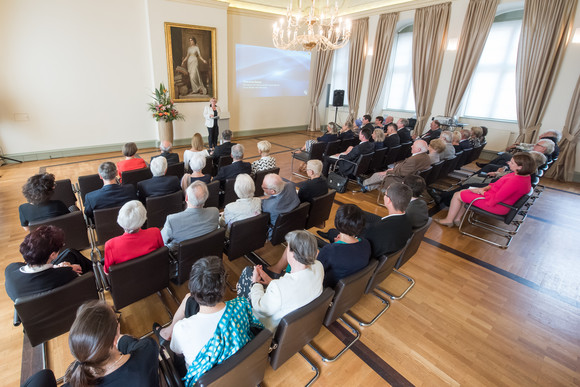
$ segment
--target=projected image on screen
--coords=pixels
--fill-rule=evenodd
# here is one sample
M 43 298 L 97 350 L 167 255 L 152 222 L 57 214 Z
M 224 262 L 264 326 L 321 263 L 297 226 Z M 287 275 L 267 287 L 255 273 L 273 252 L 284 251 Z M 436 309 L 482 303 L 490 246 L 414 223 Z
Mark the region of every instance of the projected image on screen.
M 236 80 L 238 92 L 243 96 L 252 97 L 306 96 L 308 91 L 310 64 L 310 53 L 306 52 L 290 51 L 264 47 L 236 44 Z

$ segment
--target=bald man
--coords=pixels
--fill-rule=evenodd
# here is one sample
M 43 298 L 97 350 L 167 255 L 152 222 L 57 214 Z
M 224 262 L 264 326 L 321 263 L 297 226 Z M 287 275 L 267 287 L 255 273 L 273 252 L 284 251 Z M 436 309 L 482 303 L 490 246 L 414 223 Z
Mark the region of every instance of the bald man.
M 276 174 L 269 174 L 264 177 L 262 188 L 266 196 L 266 197 L 262 199 L 262 211 L 270 213 L 270 224 L 274 226 L 279 215 L 283 213 L 287 213 L 295 208 L 301 203 L 296 191 L 294 184 L 284 182 L 280 176 Z M 269 238 L 271 235 L 272 229 L 270 227 L 269 234 Z
M 161 156 L 162 156 L 167 160 L 167 164 L 169 165 L 176 164 L 180 162 L 178 153 L 171 153 L 172 147 L 172 143 L 166 140 L 165 140 L 160 143 L 160 155 L 152 156 L 151 161 L 155 158 Z

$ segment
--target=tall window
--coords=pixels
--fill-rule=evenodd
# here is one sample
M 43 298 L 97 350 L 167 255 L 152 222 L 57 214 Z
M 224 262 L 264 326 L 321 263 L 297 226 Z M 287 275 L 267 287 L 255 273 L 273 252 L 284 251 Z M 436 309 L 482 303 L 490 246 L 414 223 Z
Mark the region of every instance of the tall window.
M 467 117 L 482 118 L 502 120 L 517 120 L 516 105 L 516 86 L 515 75 L 518 45 L 523 15 L 523 10 L 517 10 L 497 15 L 492 26 L 481 57 L 463 101 L 463 111 L 461 115 Z
M 328 104 L 332 106 L 333 98 L 333 91 L 338 89 L 345 91 L 344 98 L 344 105 L 348 105 L 348 94 L 347 90 L 348 80 L 348 69 L 350 42 L 343 47 L 335 51 L 333 59 L 330 92 L 328 98 Z
M 389 63 L 385 87 L 384 109 L 389 110 L 401 110 L 413 112 L 415 111 L 414 95 L 412 83 L 412 45 L 413 25 L 409 25 L 399 30 L 394 45 Z

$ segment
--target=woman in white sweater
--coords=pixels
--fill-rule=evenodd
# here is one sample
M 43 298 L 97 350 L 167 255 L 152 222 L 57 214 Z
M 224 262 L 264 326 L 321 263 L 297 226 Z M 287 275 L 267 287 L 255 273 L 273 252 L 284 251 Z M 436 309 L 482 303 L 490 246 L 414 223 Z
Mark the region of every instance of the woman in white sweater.
M 217 98 L 214 97 L 210 99 L 210 104 L 205 106 L 203 116 L 204 114 L 205 124 L 208 129 L 208 144 L 211 151 L 217 146 L 218 137 L 219 133 L 218 122 L 219 117 L 221 114 L 221 110 L 219 106 L 217 106 Z

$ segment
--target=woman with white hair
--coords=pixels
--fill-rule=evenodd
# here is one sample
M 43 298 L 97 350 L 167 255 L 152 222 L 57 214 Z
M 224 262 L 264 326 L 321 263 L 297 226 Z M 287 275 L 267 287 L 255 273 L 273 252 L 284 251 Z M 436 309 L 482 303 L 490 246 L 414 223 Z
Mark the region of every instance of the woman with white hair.
M 229 227 L 234 222 L 252 217 L 261 214 L 261 201 L 259 197 L 254 197 L 255 187 L 253 179 L 247 174 L 241 174 L 236 177 L 234 191 L 239 198 L 234 202 L 230 203 L 226 206 L 222 215 L 219 220 L 221 227 L 228 226 L 227 234 L 229 235 Z
M 206 157 L 202 154 L 199 153 L 192 156 L 189 162 L 189 166 L 192 171 L 192 174 L 184 174 L 181 181 L 181 186 L 184 192 L 194 181 L 201 181 L 207 184 L 211 181 L 211 174 L 203 174 L 202 171 L 206 165 Z
M 257 147 L 260 153 L 261 158 L 253 162 L 251 166 L 252 169 L 251 172 L 254 176 L 257 172 L 270 169 L 276 168 L 276 162 L 275 158 L 269 155 L 271 150 L 271 143 L 265 140 L 258 142 Z
M 105 243 L 105 260 L 104 269 L 107 274 L 109 267 L 147 254 L 161 247 L 164 245 L 160 230 L 154 227 L 146 229 L 141 229 L 146 220 L 146 209 L 140 201 L 136 200 L 132 200 L 123 205 L 119 211 L 117 222 L 125 231 L 123 235 L 111 239 Z

